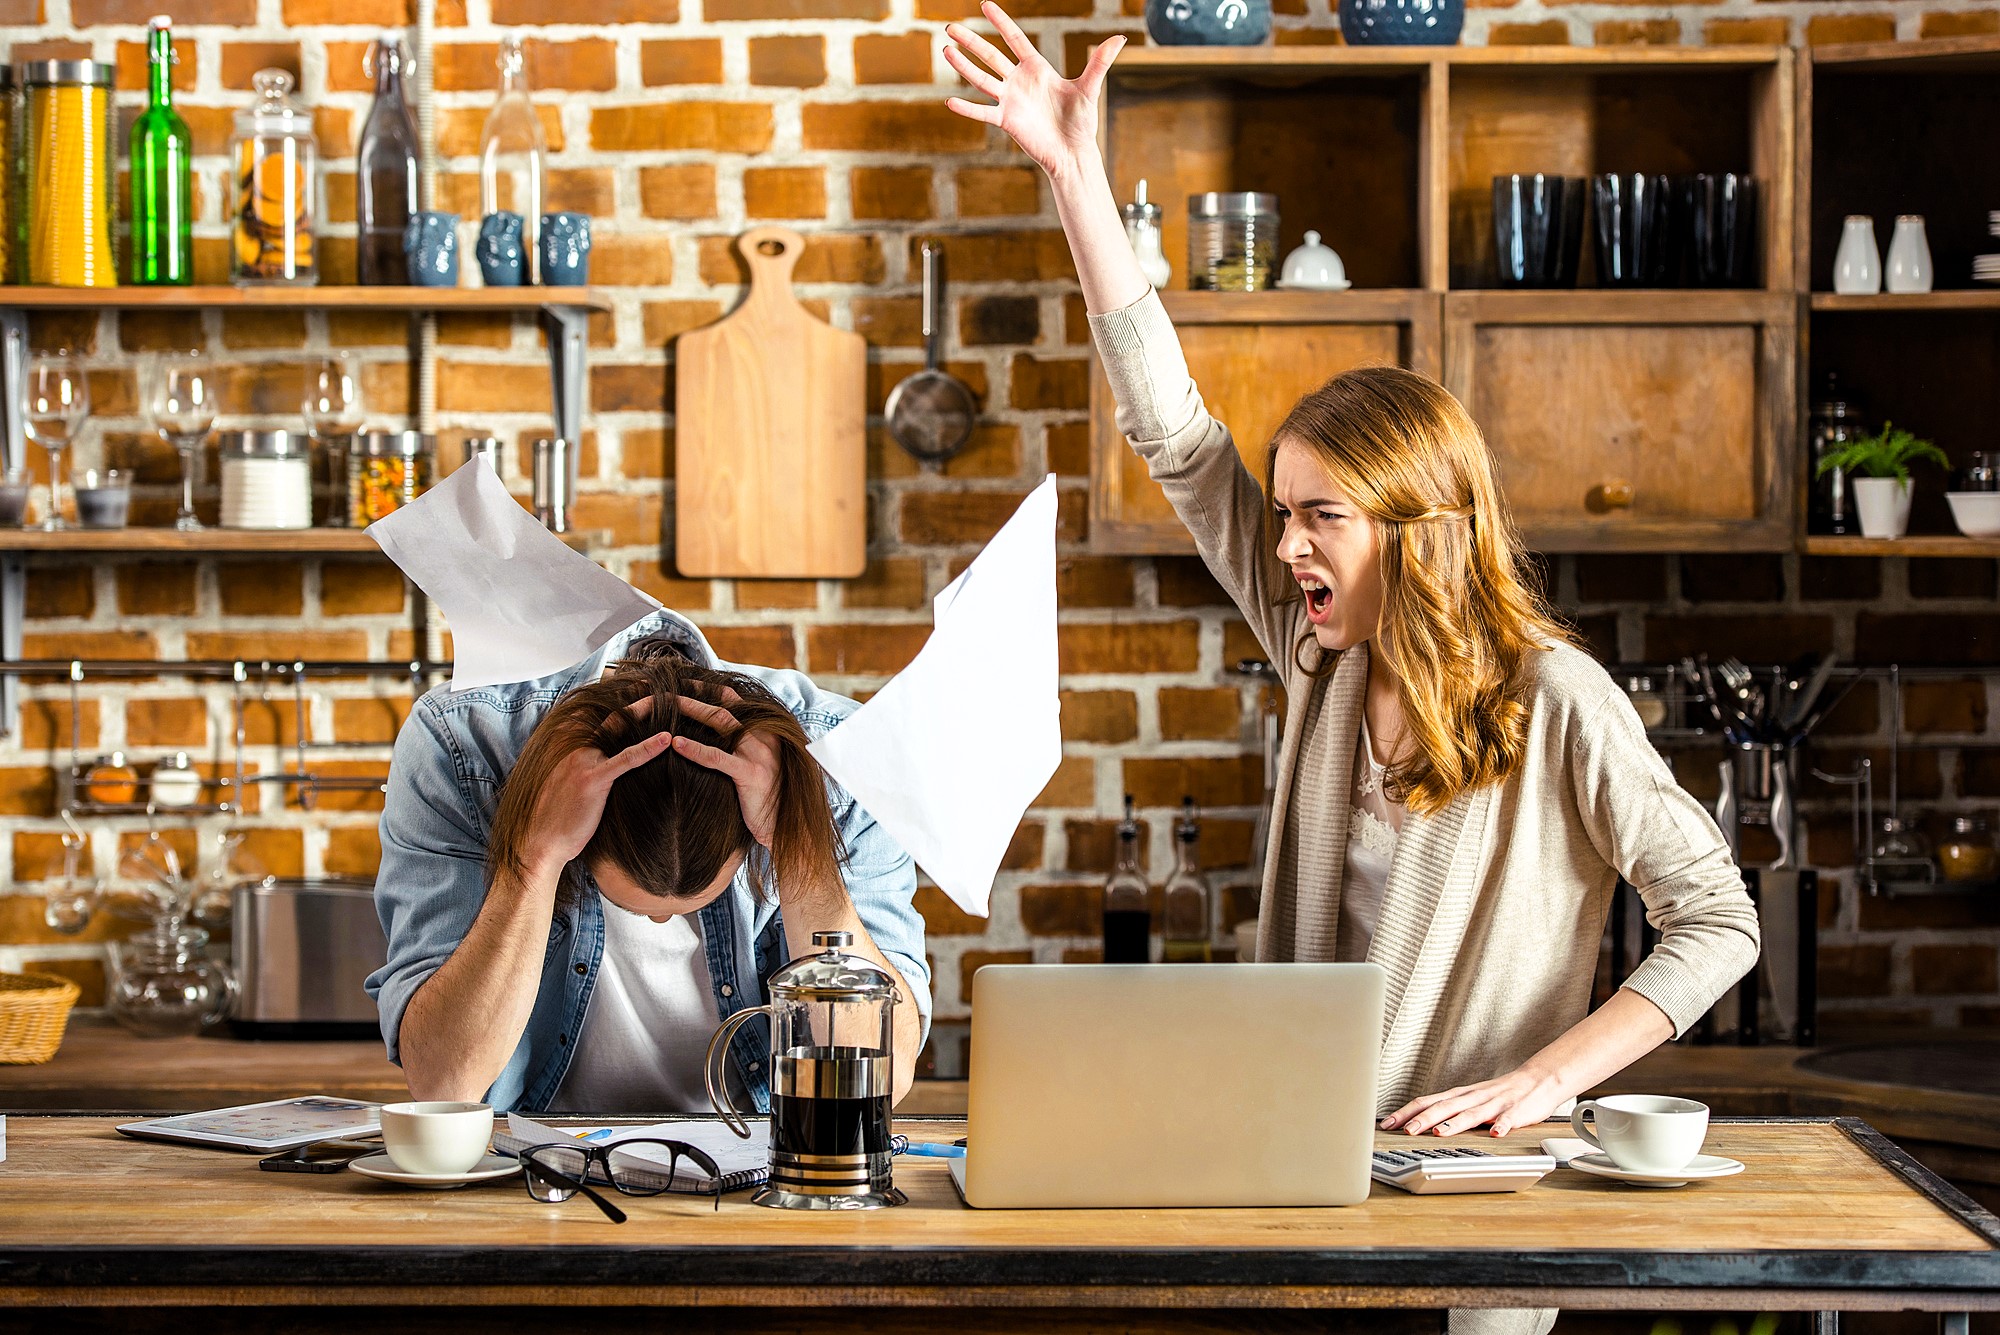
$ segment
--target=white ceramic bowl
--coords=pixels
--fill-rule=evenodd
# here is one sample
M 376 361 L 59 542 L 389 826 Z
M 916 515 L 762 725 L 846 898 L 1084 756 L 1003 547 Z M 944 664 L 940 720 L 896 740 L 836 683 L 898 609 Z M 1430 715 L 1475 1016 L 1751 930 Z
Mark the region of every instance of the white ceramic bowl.
M 469 1102 L 425 1101 L 383 1105 L 379 1113 L 385 1150 L 396 1167 L 407 1173 L 439 1175 L 459 1174 L 470 1170 L 487 1154 L 495 1117 L 489 1104 Z
M 1989 537 L 2000 536 L 2000 492 L 1947 492 L 1947 498 L 1956 524 L 1963 535 L 1970 537 Z

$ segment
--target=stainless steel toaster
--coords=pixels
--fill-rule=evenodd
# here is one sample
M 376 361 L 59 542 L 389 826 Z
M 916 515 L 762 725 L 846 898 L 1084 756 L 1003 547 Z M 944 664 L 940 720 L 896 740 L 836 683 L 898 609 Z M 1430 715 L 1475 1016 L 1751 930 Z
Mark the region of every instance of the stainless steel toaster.
M 242 1037 L 358 1037 L 378 1034 L 376 1007 L 362 986 L 367 976 L 386 961 L 386 942 L 373 901 L 373 884 L 365 881 L 272 879 L 239 887 L 234 893 L 232 961 L 239 989 L 231 1028 Z

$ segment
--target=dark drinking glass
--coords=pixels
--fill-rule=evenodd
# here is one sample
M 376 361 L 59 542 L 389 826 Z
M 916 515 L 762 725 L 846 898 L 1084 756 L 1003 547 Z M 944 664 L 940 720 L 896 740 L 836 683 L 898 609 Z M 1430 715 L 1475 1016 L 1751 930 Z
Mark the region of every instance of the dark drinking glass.
M 1718 288 L 1747 287 L 1755 282 L 1757 227 L 1757 188 L 1753 177 L 1735 173 L 1699 173 L 1680 178 L 1681 211 L 1687 228 L 1689 286 Z
M 1585 179 L 1535 173 L 1493 177 L 1493 211 L 1500 286 L 1507 287 L 1554 288 L 1575 286 L 1581 251 L 1586 185 Z
M 1599 285 L 1611 287 L 1665 287 L 1673 284 L 1675 231 L 1672 226 L 1671 195 L 1668 178 L 1663 175 L 1629 174 L 1601 174 L 1592 178 L 1595 256 Z
M 371 45 L 368 58 L 376 84 L 375 97 L 361 134 L 357 155 L 358 281 L 364 285 L 405 285 L 409 282 L 403 235 L 417 200 L 417 135 L 405 95 L 404 76 L 408 61 L 399 37 L 385 34 Z

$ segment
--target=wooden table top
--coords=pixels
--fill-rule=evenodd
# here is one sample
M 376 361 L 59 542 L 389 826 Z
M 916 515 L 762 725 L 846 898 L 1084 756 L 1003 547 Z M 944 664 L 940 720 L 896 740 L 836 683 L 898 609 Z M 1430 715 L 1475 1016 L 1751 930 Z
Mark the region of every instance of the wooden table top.
M 1659 1304 L 1658 1286 L 1733 1294 L 1788 1308 L 1909 1304 L 1941 1310 L 2000 1309 L 2000 1223 L 1860 1123 L 1807 1120 L 1716 1122 L 1707 1149 L 1744 1160 L 1744 1174 L 1667 1191 L 1635 1188 L 1561 1169 L 1524 1194 L 1416 1197 L 1380 1185 L 1363 1205 L 1325 1209 L 982 1211 L 962 1207 L 941 1159 L 900 1158 L 895 1171 L 909 1206 L 865 1213 L 809 1214 L 753 1207 L 743 1192 L 722 1201 L 675 1196 L 623 1200 L 631 1222 L 614 1226 L 586 1202 L 535 1204 L 516 1179 L 448 1192 L 418 1192 L 348 1174 L 262 1173 L 254 1156 L 124 1138 L 110 1119 L 15 1116 L 9 1120 L 0 1194 L 0 1302 L 57 1301 L 76 1286 L 140 1286 L 133 1292 L 226 1294 L 243 1286 L 351 1286 L 356 1295 L 449 1285 L 454 1293 L 588 1282 L 601 1300 L 731 1293 L 738 1302 L 785 1301 L 802 1293 L 900 1293 L 903 1301 L 953 1303 L 978 1290 L 1074 1301 L 1078 1292 L 1137 1285 L 1152 1293 L 1214 1288 L 1435 1308 L 1471 1301 L 1596 1306 Z M 961 1121 L 901 1122 L 918 1140 L 962 1135 Z M 1530 1153 L 1549 1126 L 1508 1137 L 1501 1148 Z

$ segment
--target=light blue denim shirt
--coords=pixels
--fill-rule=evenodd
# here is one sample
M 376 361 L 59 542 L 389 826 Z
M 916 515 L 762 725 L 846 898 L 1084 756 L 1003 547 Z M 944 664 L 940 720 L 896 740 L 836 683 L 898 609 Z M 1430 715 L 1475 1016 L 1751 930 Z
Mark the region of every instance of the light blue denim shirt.
M 367 979 L 391 1061 L 400 1061 L 398 1033 L 409 999 L 468 935 L 486 896 L 485 855 L 499 787 L 549 706 L 572 687 L 595 680 L 632 642 L 656 634 L 670 635 L 695 662 L 756 678 L 793 711 L 809 737 L 817 739 L 858 707 L 853 700 L 822 691 L 798 672 L 720 662 L 693 624 L 663 610 L 618 635 L 589 660 L 550 678 L 454 692 L 442 686 L 420 698 L 396 740 L 380 829 L 382 854 L 374 898 L 387 938 L 387 962 Z M 603 903 L 586 869 L 571 865 L 584 892 L 559 901 L 550 928 L 536 1001 L 522 1038 L 485 1098 L 497 1111 L 546 1109 L 563 1082 L 585 1017 L 604 949 Z M 907 985 L 927 1033 L 931 1008 L 923 922 L 914 906 L 915 870 L 909 854 L 848 794 L 828 779 L 829 801 L 846 853 L 845 882 L 857 914 Z M 775 886 L 760 903 L 744 870 L 723 895 L 697 913 L 720 1018 L 765 1002 L 763 980 L 787 960 Z M 731 1048 L 745 1086 L 760 1110 L 768 1108 L 768 1027 L 754 1022 L 740 1027 Z

